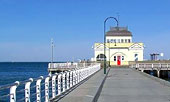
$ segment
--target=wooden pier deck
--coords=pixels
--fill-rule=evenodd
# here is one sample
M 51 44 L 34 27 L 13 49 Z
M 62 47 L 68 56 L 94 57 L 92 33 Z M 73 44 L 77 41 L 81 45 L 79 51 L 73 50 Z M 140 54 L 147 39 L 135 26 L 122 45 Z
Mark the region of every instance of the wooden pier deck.
M 102 83 L 105 76 L 103 74 L 103 70 L 101 70 L 84 83 L 71 92 L 59 101 L 60 102 L 109 102 L 170 102 L 170 86 L 169 82 L 154 77 L 141 72 L 139 72 L 131 68 L 110 68 L 110 70 L 108 74 L 104 83 L 103 87 L 100 87 Z M 101 92 L 97 90 L 101 89 Z M 100 97 L 96 97 L 97 94 Z

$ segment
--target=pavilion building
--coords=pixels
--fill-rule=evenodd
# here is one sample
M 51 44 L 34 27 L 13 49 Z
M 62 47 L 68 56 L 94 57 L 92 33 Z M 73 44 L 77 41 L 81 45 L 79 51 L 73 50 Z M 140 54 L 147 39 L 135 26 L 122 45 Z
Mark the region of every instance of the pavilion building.
M 132 38 L 132 34 L 128 29 L 127 27 L 111 27 L 109 31 L 106 34 L 106 55 L 104 55 L 104 44 L 102 43 L 95 43 L 94 48 L 94 60 L 97 61 L 104 61 L 102 60 L 107 59 L 105 60 L 111 64 L 109 65 L 114 65 L 112 66 L 119 65 L 129 65 L 129 61 L 143 61 L 143 57 L 144 45 L 143 43 L 137 43 L 133 42 Z

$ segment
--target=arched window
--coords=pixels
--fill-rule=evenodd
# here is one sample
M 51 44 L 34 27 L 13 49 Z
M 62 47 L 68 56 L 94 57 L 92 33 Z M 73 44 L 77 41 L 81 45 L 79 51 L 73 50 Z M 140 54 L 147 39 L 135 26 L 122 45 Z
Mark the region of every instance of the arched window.
M 106 57 L 104 54 L 99 54 L 96 58 L 97 61 L 102 61 L 107 58 Z

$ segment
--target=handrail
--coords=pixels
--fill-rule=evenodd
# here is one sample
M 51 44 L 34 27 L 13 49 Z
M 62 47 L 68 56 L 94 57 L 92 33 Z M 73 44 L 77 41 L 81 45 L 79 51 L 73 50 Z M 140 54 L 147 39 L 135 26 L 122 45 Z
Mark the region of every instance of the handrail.
M 48 66 L 49 69 L 62 68 L 70 68 L 68 69 L 75 68 L 82 68 L 95 65 L 97 63 L 49 63 Z
M 77 84 L 91 75 L 99 70 L 100 70 L 100 64 L 97 63 L 92 65 L 86 66 L 83 68 L 77 68 L 67 71 L 50 75 L 42 76 L 41 76 L 38 78 L 29 78 L 28 80 L 22 81 L 16 81 L 15 83 L 6 85 L 0 86 L 0 93 L 3 90 L 10 90 L 10 92 L 9 93 L 5 95 L 1 95 L 1 93 L 0 94 L 0 101 L 3 101 L 2 99 L 7 96 L 8 100 L 3 100 L 6 101 L 15 102 L 19 102 L 23 101 L 28 102 L 50 102 L 50 100 L 60 95 L 64 92 L 67 91 Z M 17 99 L 18 95 L 23 97 L 19 97 L 19 99 Z M 23 89 L 17 89 L 18 87 Z M 24 84 L 25 88 L 22 87 Z M 20 95 L 20 94 L 24 94 L 25 95 Z M 35 89 L 35 93 L 34 91 Z M 43 93 L 45 94 L 42 94 Z
M 133 64 L 132 63 L 131 68 L 170 68 L 170 63 L 135 63 L 137 64 Z

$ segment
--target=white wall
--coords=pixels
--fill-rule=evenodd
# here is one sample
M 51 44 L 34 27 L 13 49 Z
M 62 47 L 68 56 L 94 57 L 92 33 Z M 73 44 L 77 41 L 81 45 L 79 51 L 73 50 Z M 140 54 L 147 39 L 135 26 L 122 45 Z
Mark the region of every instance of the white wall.
M 135 56 L 134 58 L 135 54 L 138 54 L 138 61 L 143 61 L 143 49 L 138 49 L 132 50 L 134 49 L 130 49 L 126 48 L 128 49 L 110 49 L 110 59 L 112 61 L 114 61 L 114 56 L 124 56 L 124 61 L 134 61 L 135 60 Z M 100 49 L 95 49 L 95 60 L 96 58 L 99 54 L 104 54 L 103 48 L 98 48 Z M 107 49 L 106 48 L 106 53 L 107 61 L 109 61 L 109 50 Z

